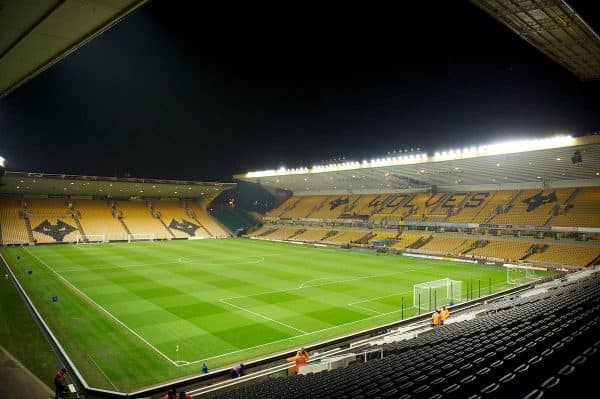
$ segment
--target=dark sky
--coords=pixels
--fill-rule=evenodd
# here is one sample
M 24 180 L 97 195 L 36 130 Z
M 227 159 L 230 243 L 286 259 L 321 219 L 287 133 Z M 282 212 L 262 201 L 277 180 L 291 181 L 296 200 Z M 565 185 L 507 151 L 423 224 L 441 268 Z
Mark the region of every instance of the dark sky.
M 10 170 L 97 175 L 210 180 L 228 180 L 235 173 L 285 166 L 308 166 L 321 160 L 342 157 L 360 160 L 399 149 L 421 147 L 429 152 L 513 137 L 528 137 L 567 132 L 578 135 L 600 130 L 600 82 L 583 83 L 467 1 L 403 2 L 388 6 L 345 5 L 336 9 L 306 8 L 305 3 L 287 4 L 280 9 L 253 5 L 244 9 L 229 3 L 220 8 L 187 9 L 188 2 L 153 1 L 107 32 L 18 89 L 0 103 L 0 154 L 7 158 Z M 590 6 L 593 1 L 579 0 L 570 2 L 598 32 L 598 14 Z

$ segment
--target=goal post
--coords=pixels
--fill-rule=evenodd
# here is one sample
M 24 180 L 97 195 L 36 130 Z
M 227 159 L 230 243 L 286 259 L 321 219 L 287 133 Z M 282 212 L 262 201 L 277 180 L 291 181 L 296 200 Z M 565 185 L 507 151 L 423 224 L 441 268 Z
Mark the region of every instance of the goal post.
M 437 280 L 415 284 L 413 287 L 413 306 L 418 309 L 428 311 L 433 311 L 439 306 L 445 306 L 452 303 L 453 304 L 459 302 L 462 298 L 462 281 L 458 280 L 453 280 L 449 278 L 445 278 Z
M 106 238 L 104 234 L 92 235 L 85 235 L 78 234 L 76 240 L 76 245 L 83 244 L 103 243 L 107 242 Z
M 505 265 L 507 273 L 507 279 L 506 281 L 508 285 L 514 285 L 523 284 L 531 281 L 536 279 L 535 269 L 531 263 L 521 262 L 516 265 Z
M 136 234 L 128 234 L 128 243 L 130 243 L 134 241 L 154 241 L 155 239 L 155 234 L 153 233 L 138 233 Z

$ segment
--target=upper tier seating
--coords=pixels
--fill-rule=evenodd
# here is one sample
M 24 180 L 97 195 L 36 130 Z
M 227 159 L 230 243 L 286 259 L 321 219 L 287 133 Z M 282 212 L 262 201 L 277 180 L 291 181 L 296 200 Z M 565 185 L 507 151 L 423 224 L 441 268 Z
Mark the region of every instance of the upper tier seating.
M 324 201 L 321 201 L 319 206 L 308 215 L 309 218 L 330 219 L 338 218 L 341 214 L 345 212 L 346 208 L 349 204 L 349 196 L 336 196 L 322 197 Z
M 537 190 L 526 190 L 521 192 L 517 198 L 513 201 L 512 206 L 506 213 L 502 213 L 493 218 L 491 223 L 498 224 L 543 225 L 551 218 L 554 207 L 558 204 L 563 204 L 573 191 L 573 189 L 552 189 L 543 191 Z
M 414 213 L 406 218 L 406 220 L 415 221 L 423 221 L 427 220 L 438 221 L 444 220 L 448 214 L 448 209 L 441 207 L 443 201 L 447 195 L 447 193 L 437 193 L 433 194 L 429 193 L 419 193 L 403 207 L 407 208 L 413 207 Z
M 580 189 L 580 191 L 576 196 L 571 204 L 571 206 L 564 210 L 557 216 L 552 224 L 556 226 L 567 226 L 590 227 L 600 227 L 600 187 L 588 187 Z
M 563 206 L 576 190 L 571 188 L 562 188 L 542 190 L 512 190 L 439 193 L 342 195 L 334 196 L 293 196 L 275 209 L 269 212 L 267 216 L 290 218 L 314 218 L 321 219 L 344 218 L 368 218 L 372 221 L 377 222 L 388 220 L 426 221 L 431 222 L 440 221 L 464 223 L 480 223 L 526 225 L 544 225 L 550 222 L 556 226 L 600 227 L 600 187 L 582 188 L 569 207 Z M 557 213 L 562 204 L 564 209 Z M 561 214 L 552 219 L 556 213 Z
M 326 196 L 302 196 L 300 200 L 296 202 L 292 208 L 281 214 L 281 217 L 286 218 L 303 218 L 308 217 L 310 213 L 317 208 L 322 205 L 327 198 Z

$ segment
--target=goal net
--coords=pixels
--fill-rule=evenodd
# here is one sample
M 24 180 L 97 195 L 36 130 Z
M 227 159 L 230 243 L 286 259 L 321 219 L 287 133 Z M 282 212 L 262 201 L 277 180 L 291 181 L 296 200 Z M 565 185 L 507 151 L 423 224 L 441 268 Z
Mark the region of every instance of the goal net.
M 507 277 L 507 284 L 512 285 L 524 284 L 533 280 L 536 279 L 535 270 L 531 263 L 521 263 L 517 265 L 506 265 Z
M 128 243 L 130 243 L 134 241 L 154 241 L 155 239 L 155 234 L 153 233 L 140 233 L 136 234 L 129 234 L 128 237 Z
M 414 307 L 422 310 L 431 311 L 435 310 L 439 306 L 445 306 L 452 303 L 453 304 L 460 301 L 462 297 L 461 281 L 447 278 L 437 280 L 416 284 L 414 286 L 414 294 L 413 303 Z
M 102 243 L 107 242 L 106 239 L 105 235 L 102 234 L 98 235 L 85 235 L 85 236 L 78 234 L 77 236 L 76 243 L 77 245 L 81 244 L 85 244 Z

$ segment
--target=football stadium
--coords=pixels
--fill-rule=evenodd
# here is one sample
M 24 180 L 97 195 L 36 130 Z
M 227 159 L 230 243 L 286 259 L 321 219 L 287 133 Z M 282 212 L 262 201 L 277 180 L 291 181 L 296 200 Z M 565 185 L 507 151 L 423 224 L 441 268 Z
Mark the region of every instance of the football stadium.
M 458 136 L 447 149 L 435 142 L 371 157 L 299 162 L 295 166 L 238 172 L 229 179 L 189 180 L 14 171 L 10 152 L 0 157 L 0 255 L 3 274 L 0 302 L 4 321 L 0 333 L 3 360 L 17 363 L 27 377 L 7 389 L 17 398 L 38 382 L 52 396 L 79 398 L 303 398 L 563 398 L 594 379 L 600 356 L 600 136 L 591 131 L 584 134 L 561 133 L 463 144 Z M 9 98 L 20 86 L 145 6 L 146 1 L 122 1 L 101 8 L 91 2 L 66 1 L 26 8 L 0 2 L 0 21 L 13 21 L 0 50 L 0 96 Z M 566 1 L 472 0 L 468 6 L 479 10 L 484 21 L 512 31 L 525 40 L 530 51 L 538 51 L 585 83 L 600 77 L 600 37 Z M 68 35 L 46 34 L 64 29 L 66 18 L 75 18 Z

